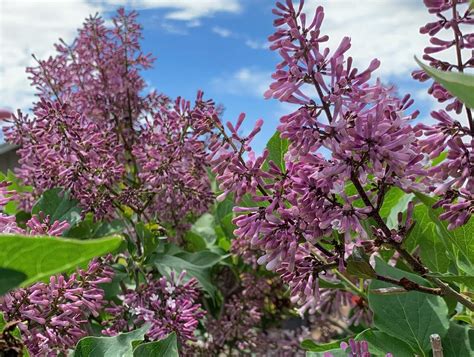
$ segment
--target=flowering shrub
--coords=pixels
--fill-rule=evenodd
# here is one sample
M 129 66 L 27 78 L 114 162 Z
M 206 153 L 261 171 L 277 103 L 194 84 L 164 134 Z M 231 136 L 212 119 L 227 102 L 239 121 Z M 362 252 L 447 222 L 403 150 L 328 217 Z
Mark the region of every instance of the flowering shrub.
M 296 6 L 289 0 L 274 7 L 276 32 L 268 38 L 280 58 L 265 97 L 287 103 L 295 110 L 281 118 L 279 127 L 262 154 L 251 150 L 264 121 L 258 120 L 247 135 L 240 134 L 244 113 L 234 123 L 224 122 L 222 109 L 200 91 L 193 102 L 179 97 L 174 100 L 156 92 L 144 94 L 145 82 L 140 74 L 154 61 L 140 50 L 141 29 L 135 12 L 118 11 L 109 28 L 99 16 L 88 18 L 73 44 L 56 44 L 57 54 L 27 70 L 39 96 L 31 117 L 20 112 L 6 117 L 5 138 L 19 147 L 20 167 L 0 182 L 0 245 L 15 244 L 16 252 L 6 249 L 0 273 L 1 309 L 5 322 L 0 349 L 33 355 L 133 355 L 245 355 L 320 356 L 400 356 L 429 355 L 462 356 L 472 354 L 471 329 L 474 250 L 472 236 L 474 204 L 473 158 L 474 126 L 472 117 L 474 78 L 469 73 L 474 66 L 472 33 L 465 33 L 474 20 L 473 7 L 463 0 L 424 0 L 429 12 L 436 15 L 436 21 L 420 28 L 432 38 L 422 58 L 430 63 L 412 74 L 419 81 L 434 80 L 428 91 L 446 108 L 432 113 L 434 124 L 420 123 L 410 95 L 399 97 L 396 89 L 373 77 L 380 63 L 376 58 L 360 71 L 352 65 L 350 37 L 343 38 L 335 50 L 324 47 L 330 37 L 320 31 L 325 17 L 322 6 L 309 15 L 302 0 Z M 440 51 L 454 51 L 455 65 L 432 56 Z M 27 257 L 17 263 L 9 254 Z M 81 244 L 74 252 L 63 247 Z

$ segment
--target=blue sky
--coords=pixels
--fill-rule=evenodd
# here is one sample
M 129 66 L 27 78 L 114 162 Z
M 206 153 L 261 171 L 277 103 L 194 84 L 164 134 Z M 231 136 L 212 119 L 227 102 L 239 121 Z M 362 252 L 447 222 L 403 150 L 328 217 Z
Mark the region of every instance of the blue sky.
M 32 97 L 23 70 L 30 62 L 29 53 L 34 52 L 41 58 L 52 53 L 52 43 L 59 37 L 71 40 L 86 15 L 98 11 L 108 19 L 119 5 L 139 10 L 139 20 L 144 28 L 144 40 L 142 44 L 144 52 L 152 52 L 157 59 L 154 68 L 143 73 L 150 86 L 173 97 L 180 95 L 193 100 L 197 89 L 203 89 L 206 95 L 225 107 L 225 119 L 233 120 L 242 112 L 247 113 L 247 123 L 242 130 L 247 131 L 259 117 L 265 121 L 262 133 L 255 142 L 255 151 L 261 151 L 278 124 L 279 118 L 292 108 L 276 101 L 263 99 L 263 92 L 271 81 L 270 75 L 279 59 L 277 55 L 268 50 L 267 38 L 273 31 L 272 0 L 104 0 L 98 1 L 76 0 L 63 1 L 55 0 L 4 0 L 0 6 L 0 107 L 27 109 Z M 353 42 L 352 54 L 357 64 L 364 68 L 374 56 L 381 59 L 382 66 L 378 73 L 384 82 L 396 84 L 401 93 L 413 93 L 424 120 L 435 105 L 422 91 L 427 87 L 414 82 L 408 73 L 416 67 L 412 55 L 420 55 L 427 39 L 418 34 L 418 28 L 430 18 L 420 0 L 306 0 L 308 14 L 320 4 L 325 5 L 326 17 L 323 28 L 331 38 L 330 45 L 335 46 L 342 36 L 351 35 Z

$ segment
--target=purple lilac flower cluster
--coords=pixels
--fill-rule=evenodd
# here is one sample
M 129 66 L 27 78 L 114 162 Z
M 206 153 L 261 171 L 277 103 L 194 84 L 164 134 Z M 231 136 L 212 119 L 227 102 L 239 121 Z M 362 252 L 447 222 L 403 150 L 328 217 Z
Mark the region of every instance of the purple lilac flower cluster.
M 138 139 L 141 144 L 133 146 L 133 153 L 140 168 L 139 177 L 148 196 L 153 195 L 154 199 L 148 206 L 148 211 L 157 213 L 160 222 L 172 222 L 174 227 L 183 230 L 188 227 L 179 225 L 182 219 L 189 211 L 198 216 L 205 213 L 212 202 L 214 197 L 210 189 L 207 173 L 206 153 L 207 145 L 202 139 L 200 130 L 196 127 L 195 118 L 203 108 L 212 110 L 214 106 L 212 102 L 205 102 L 202 98 L 202 92 L 199 92 L 193 107 L 190 102 L 179 97 L 173 103 L 167 98 L 162 96 L 160 103 L 154 106 L 152 118 L 145 118 L 141 126 L 140 135 Z
M 146 335 L 151 340 L 159 340 L 165 337 L 171 332 L 175 332 L 180 342 L 195 341 L 194 333 L 200 320 L 205 314 L 197 300 L 200 294 L 197 280 L 192 278 L 185 282 L 186 271 L 182 271 L 177 277 L 172 271 L 170 279 L 163 277 L 156 279 L 150 276 L 147 283 L 140 285 L 137 289 L 129 290 L 121 296 L 122 303 L 105 309 L 111 316 L 103 333 L 110 336 L 135 329 L 147 323 L 151 325 Z
M 19 145 L 20 165 L 17 174 L 25 183 L 34 187 L 36 196 L 45 190 L 56 187 L 68 188 L 85 210 L 94 213 L 97 218 L 113 216 L 120 205 L 127 205 L 138 215 L 149 219 L 156 219 L 162 224 L 168 224 L 181 231 L 190 215 L 197 216 L 206 211 L 213 198 L 206 172 L 205 151 L 208 145 L 196 118 L 200 113 L 215 110 L 213 102 L 203 100 L 200 92 L 193 106 L 186 100 L 179 98 L 174 102 L 165 96 L 152 91 L 144 96 L 145 82 L 140 73 L 154 62 L 149 54 L 143 54 L 140 49 L 141 27 L 137 22 L 137 12 L 127 13 L 121 8 L 108 27 L 100 16 L 88 17 L 72 45 L 61 40 L 56 46 L 56 55 L 46 60 L 37 60 L 39 65 L 28 69 L 32 83 L 37 88 L 40 99 L 34 106 L 32 117 L 21 114 L 4 118 L 10 125 L 4 128 L 6 140 Z
M 0 307 L 6 321 L 16 322 L 21 332 L 23 340 L 30 353 L 34 356 L 55 356 L 62 353 L 67 353 L 68 349 L 73 347 L 83 337 L 89 334 L 88 325 L 88 317 L 93 316 L 98 316 L 105 304 L 104 297 L 104 292 L 99 286 L 100 284 L 110 282 L 113 276 L 113 270 L 98 260 L 93 260 L 86 270 L 79 270 L 68 277 L 60 275 L 51 277 L 49 283 L 37 283 L 27 288 L 18 289 L 3 296 Z
M 442 163 L 430 169 L 429 173 L 434 182 L 430 189 L 442 197 L 434 207 L 443 207 L 444 213 L 439 217 L 448 221 L 450 229 L 466 224 L 474 213 L 474 122 L 472 110 L 455 98 L 439 83 L 433 82 L 428 91 L 432 96 L 445 105 L 445 110 L 432 111 L 431 116 L 435 121 L 435 125 L 418 124 L 417 129 L 422 137 L 420 144 L 421 150 L 433 159 L 446 151 L 447 157 Z M 472 73 L 474 66 L 474 34 L 466 30 L 474 24 L 474 11 L 467 0 L 424 0 L 425 4 L 431 14 L 437 15 L 435 21 L 428 23 L 420 29 L 421 34 L 429 34 L 431 45 L 425 48 L 423 58 L 428 61 L 431 66 L 444 71 L 464 72 Z M 413 72 L 413 77 L 424 82 L 430 78 L 423 70 Z M 437 57 L 450 53 L 455 56 L 455 63 Z M 466 121 L 453 118 L 449 111 L 454 111 L 458 114 L 466 117 Z
M 210 158 L 224 197 L 232 192 L 238 203 L 244 197 L 251 199 L 255 204 L 233 209 L 239 214 L 235 219 L 237 246 L 250 246 L 263 252 L 258 261 L 270 270 L 278 271 L 290 285 L 294 301 L 312 312 L 318 305 L 318 281 L 327 269 L 338 268 L 340 272 L 345 270 L 345 260 L 354 244 L 360 244 L 368 238 L 362 222 L 379 210 L 386 192 L 393 186 L 408 192 L 426 189 L 425 184 L 418 178 L 426 174 L 416 132 L 409 122 L 418 116 L 418 111 L 408 112 L 413 100 L 408 96 L 397 98 L 393 88 L 384 86 L 380 81 L 369 82 L 373 71 L 381 64 L 375 59 L 362 72 L 353 67 L 353 59 L 347 56 L 351 40 L 346 36 L 333 53 L 323 45 L 329 38 L 320 31 L 324 16 L 323 7 L 317 8 L 313 17 L 307 17 L 302 0 L 296 9 L 291 1 L 277 3 L 275 11 L 277 32 L 269 37 L 271 49 L 277 51 L 282 59 L 272 77 L 274 81 L 265 95 L 297 106 L 296 111 L 282 117 L 278 128 L 281 138 L 289 141 L 289 149 L 284 158 L 284 167 L 269 160 L 267 150 L 259 158 L 252 152 L 250 143 L 263 125 L 258 120 L 254 129 L 246 138 L 239 136 L 238 131 L 245 116 L 240 116 L 236 125 L 226 124 L 230 134 L 225 133 L 223 125 L 218 133 L 221 145 L 213 146 Z M 400 242 L 404 233 L 386 229 L 379 233 L 381 241 Z M 324 248 L 328 243 L 333 249 Z

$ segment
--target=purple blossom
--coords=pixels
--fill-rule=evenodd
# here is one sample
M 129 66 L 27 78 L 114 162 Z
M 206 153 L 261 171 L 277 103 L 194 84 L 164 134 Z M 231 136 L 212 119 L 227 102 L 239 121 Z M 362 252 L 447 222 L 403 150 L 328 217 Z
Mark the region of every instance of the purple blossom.
M 103 333 L 110 336 L 126 331 L 130 331 L 146 323 L 150 323 L 151 327 L 146 335 L 150 340 L 159 340 L 174 331 L 182 343 L 195 340 L 194 332 L 200 320 L 205 314 L 197 300 L 200 294 L 197 281 L 194 277 L 186 282 L 184 280 L 186 274 L 183 270 L 177 277 L 172 272 L 170 280 L 164 277 L 156 280 L 149 276 L 148 283 L 140 285 L 136 290 L 129 290 L 121 297 L 122 303 L 105 309 L 112 317 Z
M 50 216 L 41 212 L 37 215 L 33 215 L 31 219 L 28 220 L 26 224 L 28 231 L 28 235 L 38 235 L 61 236 L 70 226 L 67 221 L 59 221 L 57 220 L 51 223 L 50 222 Z
M 21 332 L 22 338 L 32 356 L 53 356 L 63 353 L 67 353 L 68 349 L 74 347 L 79 340 L 88 334 L 88 316 L 98 316 L 104 304 L 104 291 L 99 288 L 99 284 L 110 282 L 113 276 L 113 272 L 109 267 L 98 260 L 93 260 L 86 270 L 79 270 L 68 277 L 60 275 L 51 277 L 49 283 L 37 283 L 27 288 L 18 289 L 6 294 L 2 299 L 0 307 L 6 321 L 18 321 L 18 326 Z
M 446 110 L 433 111 L 431 115 L 437 122 L 433 125 L 418 124 L 416 128 L 421 139 L 420 144 L 420 149 L 432 159 L 437 158 L 443 152 L 447 153 L 446 159 L 429 170 L 431 182 L 428 192 L 432 192 L 441 197 L 434 207 L 442 207 L 444 211 L 439 218 L 449 221 L 448 228 L 453 229 L 467 223 L 474 212 L 474 168 L 473 164 L 474 126 L 472 111 L 455 98 L 439 83 L 433 82 L 428 92 L 440 102 L 445 104 Z M 431 46 L 425 48 L 423 59 L 427 60 L 431 66 L 443 71 L 466 72 L 474 68 L 474 37 L 472 33 L 465 33 L 466 29 L 474 24 L 474 19 L 468 0 L 450 1 L 424 0 L 429 12 L 436 15 L 436 20 L 422 27 L 419 32 L 430 35 Z M 439 53 L 448 51 L 456 55 L 456 63 L 433 57 Z M 454 111 L 460 115 L 464 109 L 467 120 L 467 125 L 453 119 L 447 111 Z M 429 77 L 423 70 L 413 72 L 413 77 L 422 81 L 426 81 Z M 446 39 L 437 38 L 439 32 L 442 36 Z

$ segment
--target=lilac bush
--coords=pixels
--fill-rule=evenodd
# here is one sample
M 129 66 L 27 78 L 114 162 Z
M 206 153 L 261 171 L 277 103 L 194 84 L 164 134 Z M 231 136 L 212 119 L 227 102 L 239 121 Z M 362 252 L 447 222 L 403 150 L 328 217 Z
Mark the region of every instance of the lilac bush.
M 469 334 L 472 321 L 472 215 L 474 211 L 473 122 L 469 101 L 452 89 L 459 86 L 464 94 L 474 87 L 472 75 L 474 38 L 468 26 L 473 24 L 473 10 L 466 0 L 424 0 L 426 6 L 436 19 L 419 30 L 431 38 L 422 58 L 431 66 L 413 73 L 414 78 L 423 82 L 435 77 L 428 91 L 445 109 L 432 112 L 433 124 L 421 121 L 413 99 L 375 76 L 381 61 L 374 59 L 362 69 L 354 68 L 350 38 L 345 36 L 334 50 L 325 46 L 330 37 L 322 32 L 324 9 L 320 6 L 310 15 L 303 4 L 286 0 L 273 8 L 275 33 L 269 37 L 270 47 L 280 58 L 265 97 L 288 104 L 291 112 L 281 117 L 277 131 L 261 154 L 252 149 L 264 122 L 259 118 L 249 132 L 243 133 L 244 113 L 233 123 L 225 121 L 223 108 L 199 91 L 193 101 L 152 91 L 147 94 L 142 72 L 153 65 L 153 57 L 140 49 L 141 31 L 136 12 L 119 9 L 108 27 L 100 16 L 88 17 L 72 44 L 59 40 L 55 55 L 27 69 L 39 97 L 30 114 L 4 115 L 6 140 L 19 146 L 20 165 L 15 173 L 26 189 L 10 178 L 0 183 L 0 232 L 4 235 L 53 236 L 58 243 L 66 237 L 90 242 L 118 232 L 124 240 L 122 246 L 107 257 L 94 259 L 86 269 L 79 264 L 47 280 L 12 289 L 0 298 L 0 309 L 6 322 L 0 346 L 24 346 L 32 356 L 59 355 L 112 348 L 135 355 L 149 349 L 183 355 L 236 356 L 300 356 L 309 351 L 326 356 L 427 355 L 435 351 L 431 336 L 440 336 L 445 356 L 468 355 L 474 346 L 456 339 Z M 457 56 L 455 64 L 437 58 L 437 53 L 451 51 Z M 429 71 L 441 70 L 447 86 Z M 20 338 L 13 337 L 7 328 L 18 328 Z

